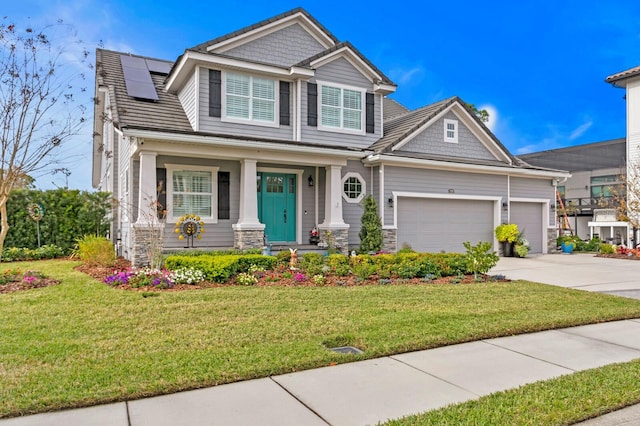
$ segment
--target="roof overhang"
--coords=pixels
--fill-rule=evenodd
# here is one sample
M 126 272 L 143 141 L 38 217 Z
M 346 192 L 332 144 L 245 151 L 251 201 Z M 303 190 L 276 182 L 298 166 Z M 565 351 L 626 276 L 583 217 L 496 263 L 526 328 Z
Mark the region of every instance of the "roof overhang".
M 165 91 L 173 93 L 176 93 L 183 84 L 192 74 L 194 68 L 199 65 L 209 67 L 220 67 L 255 73 L 260 73 L 280 78 L 297 79 L 309 79 L 315 75 L 315 71 L 307 68 L 294 66 L 290 67 L 282 67 L 245 61 L 224 56 L 191 51 L 186 51 L 175 65 L 165 85 Z
M 353 66 L 374 85 L 374 92 L 378 94 L 387 95 L 396 91 L 396 86 L 388 83 L 383 83 L 384 78 L 356 53 L 348 46 L 344 46 L 323 56 L 317 58 L 310 62 L 310 66 L 315 69 L 341 58 L 345 59 Z
M 157 146 L 162 153 L 170 155 L 191 156 L 199 153 L 209 156 L 213 154 L 217 157 L 222 157 L 236 159 L 246 158 L 248 154 L 254 156 L 262 161 L 295 162 L 296 164 L 323 165 L 332 164 L 345 166 L 347 160 L 360 160 L 367 152 L 348 150 L 339 147 L 335 148 L 266 141 L 259 141 L 248 139 L 227 138 L 219 136 L 211 136 L 192 134 L 179 134 L 148 130 L 122 128 L 123 136 L 136 137 L 138 141 L 135 151 L 154 149 L 154 143 L 162 143 L 162 146 Z
M 506 175 L 510 176 L 547 179 L 560 178 L 568 178 L 572 175 L 567 172 L 530 169 L 523 169 L 507 166 L 503 167 L 499 166 L 459 163 L 446 161 L 423 159 L 381 154 L 372 154 L 363 159 L 363 163 L 368 166 L 379 165 L 431 169 L 474 173 Z

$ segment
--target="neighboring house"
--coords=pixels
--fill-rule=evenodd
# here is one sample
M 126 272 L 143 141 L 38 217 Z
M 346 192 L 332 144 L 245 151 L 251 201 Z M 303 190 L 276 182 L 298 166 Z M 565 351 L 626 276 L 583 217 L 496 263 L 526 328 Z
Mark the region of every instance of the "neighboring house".
M 619 204 L 617 197 L 624 196 L 624 177 L 626 173 L 626 138 L 617 139 L 519 155 L 519 158 L 530 164 L 541 167 L 568 170 L 572 176 L 565 181 L 559 182 L 557 187 L 565 208 L 571 227 L 575 234 L 584 239 L 590 238 L 592 230 L 588 224 L 593 221 L 594 210 L 606 208 L 616 208 Z M 629 236 L 623 235 L 626 231 L 626 227 L 617 226 L 613 228 L 603 226 L 599 231 L 599 237 L 604 240 L 612 240 L 616 242 L 626 241 Z M 558 202 L 557 211 L 560 216 L 564 214 Z
M 265 241 L 293 246 L 306 243 L 311 229 L 317 225 L 322 240 L 329 239 L 344 252 L 358 246 L 363 197 L 370 193 L 376 198 L 383 224 L 385 250 L 394 251 L 407 244 L 420 251 L 464 251 L 462 241 L 491 241 L 498 250 L 493 231 L 500 222 L 518 222 L 531 244 L 531 252 L 544 253 L 555 238 L 553 215 L 554 183 L 570 174 L 529 165 L 514 157 L 459 98 L 454 97 L 411 111 L 386 96 L 396 91 L 396 85 L 349 42 L 341 42 L 303 9 L 296 9 L 186 50 L 173 62 L 99 49 L 97 54 L 93 186 L 111 192 L 120 202 L 113 215 L 112 237 L 122 254 L 137 264 L 146 263 L 145 248 L 151 236 L 161 236 L 155 209 L 166 212 L 166 231 L 162 235 L 164 249 L 181 249 L 186 245 L 173 233 L 177 218 L 190 213 L 200 216 L 206 229 L 195 245 L 202 248 L 231 247 L 242 249 L 263 246 Z
M 627 183 L 632 189 L 627 192 L 627 204 L 631 206 L 638 205 L 640 200 L 638 200 L 640 184 L 640 175 L 640 65 L 633 68 L 608 76 L 605 81 L 614 87 L 625 89 L 626 109 L 626 157 L 628 160 L 626 163 L 626 169 Z M 634 244 L 638 245 L 639 238 L 640 212 L 638 209 L 633 209 L 637 211 L 627 211 L 631 224 L 634 224 Z

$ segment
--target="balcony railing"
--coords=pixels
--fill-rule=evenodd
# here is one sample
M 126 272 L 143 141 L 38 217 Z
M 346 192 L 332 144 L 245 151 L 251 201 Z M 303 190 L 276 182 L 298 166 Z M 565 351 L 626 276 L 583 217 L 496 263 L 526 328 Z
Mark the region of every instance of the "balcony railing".
M 594 209 L 611 208 L 617 208 L 619 204 L 614 197 L 610 196 L 608 197 L 604 197 L 564 198 L 562 200 L 568 215 L 592 215 Z M 558 208 L 560 211 L 560 207 L 558 204 Z

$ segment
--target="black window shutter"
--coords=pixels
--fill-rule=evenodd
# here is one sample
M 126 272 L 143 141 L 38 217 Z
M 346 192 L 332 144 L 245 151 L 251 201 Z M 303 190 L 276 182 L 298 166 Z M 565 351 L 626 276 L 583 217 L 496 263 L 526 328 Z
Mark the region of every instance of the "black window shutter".
M 163 219 L 165 215 L 164 211 L 168 210 L 168 206 L 166 204 L 166 190 L 167 186 L 166 177 L 166 168 L 156 168 L 156 176 L 157 184 L 156 182 L 157 194 L 156 193 L 157 201 L 157 211 L 159 219 Z
M 221 71 L 217 70 L 213 70 L 209 69 L 209 116 L 216 117 L 221 117 Z
M 280 100 L 279 98 L 280 106 L 280 125 L 284 125 L 289 126 L 290 124 L 290 82 L 281 81 L 279 82 L 280 92 Z
M 218 219 L 230 219 L 230 172 L 218 172 Z
M 318 93 L 317 92 L 317 84 L 313 83 L 307 83 L 308 117 L 308 125 L 314 127 L 318 125 L 317 100 Z
M 375 99 L 373 93 L 366 93 L 366 133 L 375 133 Z

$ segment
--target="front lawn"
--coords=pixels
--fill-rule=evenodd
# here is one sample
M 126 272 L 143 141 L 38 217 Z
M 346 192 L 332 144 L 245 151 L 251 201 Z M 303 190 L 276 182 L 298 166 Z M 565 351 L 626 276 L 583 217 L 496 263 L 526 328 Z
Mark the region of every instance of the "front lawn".
M 58 286 L 0 295 L 0 417 L 124 400 L 284 373 L 303 369 L 486 338 L 603 321 L 640 317 L 640 301 L 520 281 L 465 284 L 383 285 L 345 287 L 252 287 L 230 286 L 191 291 L 140 293 L 112 288 L 73 269 L 77 262 L 55 260 L 14 264 L 9 266 L 38 270 L 62 282 Z M 327 346 L 353 345 L 364 350 L 364 356 L 343 355 L 328 351 Z

